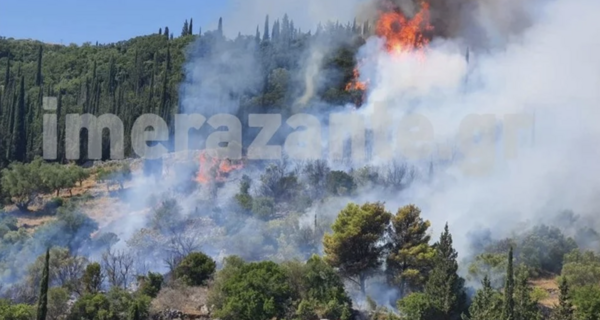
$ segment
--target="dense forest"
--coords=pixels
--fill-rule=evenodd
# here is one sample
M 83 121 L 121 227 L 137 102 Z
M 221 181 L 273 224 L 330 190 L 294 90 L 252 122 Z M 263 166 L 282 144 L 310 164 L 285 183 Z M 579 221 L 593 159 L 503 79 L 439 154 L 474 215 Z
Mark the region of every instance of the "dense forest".
M 493 238 L 489 229 L 470 230 L 470 248 L 457 248 L 452 236 L 453 225 L 433 226 L 418 206 L 408 203 L 393 208 L 392 203 L 413 184 L 429 182 L 434 170 L 432 164 L 422 168 L 401 161 L 357 167 L 339 166 L 322 161 L 297 162 L 287 159 L 270 163 L 233 163 L 212 159 L 165 159 L 157 178 L 147 177 L 153 168 L 136 158 L 129 144 L 125 147 L 126 160 L 89 165 L 85 156 L 73 163 L 66 160 L 64 147 L 59 147 L 59 161 L 48 162 L 41 159 L 44 97 L 56 97 L 59 124 L 67 113 L 116 114 L 122 119 L 128 133 L 139 114 L 156 113 L 171 124 L 173 115 L 203 107 L 182 100 L 193 94 L 194 86 L 215 89 L 205 96 L 235 104 L 238 115 L 259 111 L 293 112 L 295 102 L 305 89 L 304 68 L 312 47 L 330 43 L 321 67 L 328 84 L 317 87 L 315 110 L 361 101 L 362 91 L 345 89 L 353 78 L 357 51 L 369 34 L 369 25 L 330 23 L 306 34 L 294 27 L 293 21 L 286 16 L 278 20 L 268 20 L 249 35 L 227 40 L 222 19 L 217 30 L 198 33 L 189 19 L 178 32 L 161 27 L 157 33 L 111 44 L 57 45 L 30 40 L 0 39 L 0 64 L 6 71 L 0 82 L 0 149 L 3 210 L 0 215 L 0 319 L 137 320 L 142 319 L 305 320 L 439 320 L 600 320 L 600 236 L 589 221 L 566 209 L 549 213 L 543 223 L 533 222 L 503 238 Z M 197 79 L 189 61 L 214 61 L 225 53 L 255 62 L 255 78 L 240 87 L 219 78 Z M 240 71 L 226 64 L 216 64 L 224 79 Z M 101 223 L 93 209 L 108 215 L 117 210 L 123 213 Z M 43 219 L 39 225 L 27 226 L 34 219 Z M 110 146 L 105 144 L 103 155 L 106 161 Z

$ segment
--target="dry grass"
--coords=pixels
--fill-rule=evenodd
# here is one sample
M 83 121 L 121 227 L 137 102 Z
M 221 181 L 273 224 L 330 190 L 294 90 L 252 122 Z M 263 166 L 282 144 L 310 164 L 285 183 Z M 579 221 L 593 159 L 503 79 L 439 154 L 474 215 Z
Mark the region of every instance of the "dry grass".
M 172 287 L 166 287 L 161 290 L 156 298 L 152 300 L 151 309 L 151 313 L 156 313 L 161 312 L 167 309 L 178 310 L 186 315 L 197 316 L 208 316 L 206 308 L 208 292 L 208 288 L 204 287 L 189 287 L 181 285 L 176 285 Z
M 550 277 L 548 278 L 544 278 L 536 279 L 531 281 L 532 286 L 545 290 L 548 294 L 547 298 L 540 301 L 541 305 L 552 308 L 556 304 L 558 304 L 558 295 L 559 291 L 558 289 L 558 285 L 556 281 L 556 277 Z

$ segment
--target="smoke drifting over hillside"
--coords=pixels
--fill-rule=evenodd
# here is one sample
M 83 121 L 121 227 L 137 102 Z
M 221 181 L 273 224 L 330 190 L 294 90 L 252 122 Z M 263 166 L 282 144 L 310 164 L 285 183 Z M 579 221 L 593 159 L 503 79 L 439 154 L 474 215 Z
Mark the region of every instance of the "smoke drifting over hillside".
M 411 202 L 422 208 L 424 217 L 432 220 L 434 233 L 439 233 L 447 220 L 462 258 L 468 256 L 472 239 L 467 234 L 476 229 L 490 229 L 494 237 L 502 237 L 530 222 L 537 223 L 565 208 L 591 219 L 598 204 L 599 185 L 593 174 L 600 164 L 600 151 L 594 147 L 600 143 L 600 130 L 597 126 L 600 77 L 600 40 L 594 14 L 600 5 L 593 0 L 531 1 L 525 6 L 522 1 L 430 1 L 432 23 L 436 29 L 423 57 L 409 53 L 398 56 L 385 50 L 385 39 L 370 36 L 357 55 L 361 79 L 369 79 L 365 104 L 355 114 L 367 116 L 374 114 L 376 105 L 384 105 L 391 128 L 409 114 L 421 114 L 431 123 L 433 141 L 429 145 L 431 152 L 423 160 L 409 162 L 416 167 L 420 177 L 407 189 L 399 193 L 389 193 L 377 187 L 359 191 L 356 197 L 333 200 L 308 209 L 300 220 L 305 225 L 312 225 L 316 214 L 319 219 L 331 222 L 339 210 L 349 201 L 385 201 L 390 211 Z M 253 54 L 243 51 L 221 51 L 217 48 L 209 57 L 192 52 L 187 69 L 193 80 L 182 86 L 184 111 L 211 114 L 217 109 L 200 107 L 205 102 L 227 101 L 225 111 L 236 113 L 238 100 L 230 92 L 258 88 L 265 75 L 255 68 Z M 242 174 L 248 174 L 258 182 L 261 171 L 250 166 L 232 174 L 232 179 L 218 193 L 216 202 L 191 197 L 182 202 L 186 212 L 200 205 L 200 210 L 214 210 L 216 204 L 219 218 L 244 227 L 221 243 L 205 243 L 217 254 L 250 253 L 248 239 L 254 239 L 258 245 L 265 236 L 264 223 L 253 218 L 241 218 L 229 214 L 224 204 L 234 196 Z M 472 114 L 486 114 L 495 116 L 492 135 L 486 138 L 493 140 L 495 148 L 482 152 L 493 160 L 492 169 L 479 176 L 467 175 L 464 169 L 473 159 L 461 153 L 461 141 L 457 137 L 462 121 Z M 301 70 L 307 70 L 308 78 L 326 79 L 319 72 L 323 54 L 331 49 L 318 45 L 303 53 Z M 535 125 L 526 123 L 516 136 L 519 144 L 514 155 L 505 143 L 510 125 L 505 119 L 512 114 L 531 116 Z M 354 9 L 361 19 L 375 21 L 381 2 L 358 3 Z M 408 18 L 416 10 L 413 1 L 394 1 Z M 288 11 L 286 3 L 278 2 L 271 7 L 264 3 L 256 8 Z M 311 101 L 312 86 L 297 96 L 305 104 Z M 313 15 L 309 4 L 307 24 L 323 20 L 321 15 Z M 337 7 L 327 12 L 329 2 L 320 7 L 333 18 L 340 13 Z M 263 20 L 251 15 L 239 23 L 255 23 Z M 303 75 L 293 81 L 312 83 Z M 224 78 L 220 66 L 231 66 Z M 330 110 L 349 110 L 342 106 L 330 106 Z M 401 154 L 397 154 L 396 161 L 408 160 Z M 433 176 L 425 180 L 430 167 Z M 332 163 L 333 168 L 348 168 Z M 320 114 L 319 118 L 326 119 L 328 114 Z M 237 248 L 230 243 L 245 244 Z M 398 141 L 391 139 L 388 144 L 393 145 Z
M 322 250 L 319 231 L 327 231 L 339 211 L 349 202 L 384 201 L 389 212 L 411 202 L 421 208 L 425 219 L 431 219 L 434 240 L 448 221 L 460 258 L 471 255 L 472 231 L 489 229 L 493 238 L 500 238 L 535 223 L 546 222 L 563 209 L 571 209 L 589 225 L 600 226 L 595 210 L 600 204 L 600 183 L 595 174 L 600 168 L 600 109 L 600 34 L 596 14 L 600 9 L 598 0 L 521 1 L 517 0 L 431 0 L 428 5 L 433 35 L 419 52 L 395 46 L 391 47 L 373 30 L 366 34 L 356 56 L 358 80 L 367 83 L 362 107 L 319 101 L 317 92 L 324 92 L 342 77 L 326 65 L 330 54 L 348 44 L 338 39 L 322 39 L 294 51 L 289 63 L 295 75 L 280 67 L 267 74 L 272 65 L 260 65 L 256 55 L 265 54 L 252 35 L 228 42 L 213 34 L 203 36 L 189 48 L 185 82 L 180 87 L 180 112 L 199 113 L 207 117 L 220 112 L 241 117 L 245 146 L 252 142 L 258 130 L 248 129 L 247 117 L 263 103 L 247 98 L 247 93 L 260 92 L 273 83 L 286 83 L 290 90 L 289 106 L 296 104 L 319 119 L 326 133 L 330 113 L 339 112 L 358 116 L 374 129 L 373 118 L 388 123 L 379 127 L 397 130 L 408 116 L 422 115 L 420 131 L 407 139 L 408 131 L 384 139 L 387 146 L 424 139 L 426 153 L 418 159 L 410 159 L 405 149 L 395 153 L 390 162 L 376 158 L 360 163 L 342 163 L 325 158 L 332 170 L 358 169 L 364 166 L 378 166 L 399 185 L 396 191 L 380 185 L 368 185 L 349 195 L 322 199 L 304 207 L 300 199 L 292 199 L 285 189 L 290 185 L 269 184 L 269 176 L 288 181 L 293 172 L 306 186 L 308 197 L 317 198 L 317 189 L 327 181 L 312 181 L 301 175 L 306 163 L 289 159 L 274 170 L 263 162 L 244 163 L 212 184 L 198 183 L 199 153 L 170 155 L 164 159 L 163 175 L 158 181 L 138 174 L 122 199 L 133 213 L 100 230 L 119 235 L 118 249 L 136 246 L 138 259 L 154 270 L 165 271 L 170 254 L 192 248 L 202 250 L 219 260 L 222 256 L 237 254 L 249 260 L 267 259 L 284 260 Z M 418 1 L 293 1 L 258 0 L 237 2 L 225 20 L 225 34 L 235 36 L 239 30 L 253 30 L 259 24 L 262 39 L 265 10 L 273 17 L 288 13 L 297 26 L 308 29 L 330 19 L 344 24 L 357 16 L 358 26 L 367 20 L 372 27 L 384 11 L 398 9 L 409 20 L 421 9 Z M 279 218 L 273 222 L 240 212 L 239 204 L 234 201 L 244 174 L 253 180 L 248 192 L 262 199 L 276 196 L 301 203 L 292 209 L 263 201 L 261 209 Z M 470 115 L 491 115 L 491 125 L 474 130 L 493 147 L 471 155 L 466 147 L 476 132 L 467 130 L 468 140 L 458 134 Z M 179 207 L 168 212 L 177 212 L 172 229 L 160 230 L 153 220 L 162 199 L 175 198 Z M 212 131 L 203 129 L 190 137 L 190 146 L 203 148 L 203 142 Z M 487 159 L 490 166 L 475 176 L 468 171 L 483 164 L 478 160 Z M 516 114 L 529 122 L 514 124 L 509 117 Z M 266 60 L 276 65 L 279 58 L 275 53 Z M 382 119 L 374 117 L 382 107 L 386 109 Z M 273 140 L 285 140 L 285 135 L 278 131 Z M 322 147 L 326 151 L 330 143 L 323 135 Z M 474 125 L 485 124 L 487 120 L 479 118 Z

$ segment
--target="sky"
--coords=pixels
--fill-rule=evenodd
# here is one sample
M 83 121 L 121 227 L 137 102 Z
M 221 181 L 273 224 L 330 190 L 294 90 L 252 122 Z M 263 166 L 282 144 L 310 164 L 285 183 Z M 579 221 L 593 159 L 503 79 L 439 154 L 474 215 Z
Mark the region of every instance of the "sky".
M 193 18 L 195 34 L 201 26 L 205 30 L 216 27 L 219 17 L 227 12 L 232 5 L 231 0 L 169 0 L 165 1 L 151 0 L 59 0 L 55 1 L 45 0 L 0 0 L 0 36 L 22 39 L 29 38 L 51 43 L 76 44 L 91 42 L 109 43 L 158 32 L 159 28 L 167 26 L 175 36 L 179 35 L 185 19 Z
M 254 35 L 257 26 L 263 29 L 265 17 L 268 13 L 271 21 L 287 14 L 302 31 L 314 30 L 319 22 L 333 21 L 348 22 L 355 18 L 357 5 L 366 0 L 182 0 L 30 0 L 0 0 L 0 36 L 22 39 L 33 39 L 47 42 L 67 45 L 73 43 L 80 45 L 86 42 L 110 43 L 158 32 L 159 28 L 169 27 L 174 36 L 179 36 L 185 20 L 192 18 L 195 34 L 201 26 L 203 31 L 216 29 L 219 17 L 223 17 L 223 25 L 225 36 L 234 37 L 239 33 Z

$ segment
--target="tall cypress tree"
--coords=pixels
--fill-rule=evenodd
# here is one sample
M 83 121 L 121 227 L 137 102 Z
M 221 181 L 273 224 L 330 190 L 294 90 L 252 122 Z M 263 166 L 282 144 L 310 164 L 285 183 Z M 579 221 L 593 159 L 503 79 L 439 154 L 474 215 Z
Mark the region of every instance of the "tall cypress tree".
M 193 35 L 193 20 L 191 17 L 190 19 L 188 31 L 188 35 Z
M 6 67 L 4 84 L 5 88 L 9 88 L 8 87 L 10 80 L 10 64 L 11 62 L 10 57 L 10 53 L 9 51 L 7 58 L 7 63 Z
M 515 288 L 515 299 L 514 318 L 520 320 L 537 320 L 541 319 L 540 311 L 537 305 L 537 301 L 534 301 L 531 296 L 532 288 L 528 285 L 529 277 L 529 271 L 524 267 L 520 267 L 516 275 Z
M 491 283 L 487 274 L 482 281 L 482 288 L 477 291 L 469 309 L 470 320 L 496 320 L 500 319 L 502 303 L 501 295 L 491 287 Z
M 40 293 L 38 301 L 37 314 L 36 320 L 45 320 L 47 312 L 47 297 L 49 282 L 49 264 L 50 252 L 48 247 L 46 253 L 45 262 L 41 281 L 40 288 Z
M 261 37 L 260 39 L 260 34 L 259 27 L 257 24 L 255 39 L 257 43 L 260 43 Z
M 513 248 L 511 247 L 508 254 L 508 261 L 504 291 L 504 303 L 502 316 L 502 320 L 515 320 L 514 311 L 514 282 L 513 259 Z
M 164 35 L 168 41 L 170 35 L 168 26 L 166 27 L 165 27 L 164 31 Z
M 223 36 L 223 24 L 222 17 L 219 18 L 218 27 L 218 34 L 221 36 Z
M 25 133 L 26 127 L 25 121 L 26 115 L 26 102 L 25 91 L 24 76 L 21 76 L 18 98 L 16 107 L 14 114 L 14 125 L 13 132 L 12 151 L 13 149 L 12 159 L 16 161 L 23 162 L 26 160 L 26 152 L 27 148 L 26 131 Z
M 189 24 L 187 19 L 186 19 L 182 28 L 181 36 L 183 37 L 187 35 L 188 35 L 189 29 Z
M 571 303 L 568 283 L 566 277 L 562 276 L 559 285 L 559 303 L 553 311 L 551 319 L 554 320 L 574 320 L 574 308 L 572 303 Z
M 269 17 L 267 14 L 265 21 L 263 33 L 263 41 L 268 41 L 270 37 L 269 21 Z
M 452 237 L 449 231 L 448 224 L 446 224 L 440 239 L 435 245 L 436 253 L 433 268 L 429 276 L 429 279 L 425 287 L 425 292 L 436 311 L 437 315 L 436 319 L 445 320 L 458 320 L 466 310 L 466 293 L 464 287 L 464 280 L 457 275 L 458 267 L 457 258 L 458 254 L 452 245 Z
M 42 60 L 43 52 L 43 48 L 40 44 L 38 52 L 37 64 L 37 68 L 35 81 L 35 85 L 39 87 L 40 86 L 42 85 L 42 80 L 43 82 L 42 75 Z

